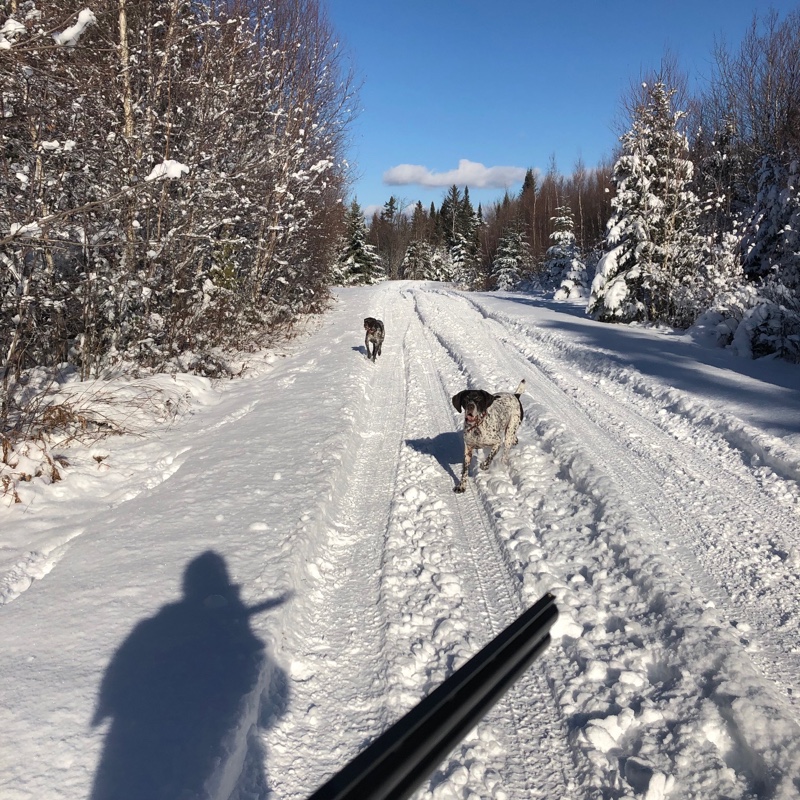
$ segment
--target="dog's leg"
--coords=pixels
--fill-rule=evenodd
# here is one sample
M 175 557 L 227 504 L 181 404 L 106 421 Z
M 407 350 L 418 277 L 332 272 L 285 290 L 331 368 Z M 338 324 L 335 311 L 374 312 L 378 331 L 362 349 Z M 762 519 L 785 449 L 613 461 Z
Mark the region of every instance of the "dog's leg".
M 473 448 L 469 447 L 466 447 L 464 457 L 461 480 L 454 488 L 454 492 L 459 493 L 463 493 L 465 490 L 468 477 L 469 468 L 472 458 L 473 452 Z
M 492 448 L 490 452 L 488 457 L 480 464 L 480 469 L 484 470 L 488 469 L 500 448 L 500 444 L 495 444 Z
M 504 463 L 507 463 L 508 455 L 508 450 L 512 447 L 518 444 L 517 431 L 521 420 L 513 419 L 512 420 L 506 430 L 504 440 L 504 456 L 503 454 Z

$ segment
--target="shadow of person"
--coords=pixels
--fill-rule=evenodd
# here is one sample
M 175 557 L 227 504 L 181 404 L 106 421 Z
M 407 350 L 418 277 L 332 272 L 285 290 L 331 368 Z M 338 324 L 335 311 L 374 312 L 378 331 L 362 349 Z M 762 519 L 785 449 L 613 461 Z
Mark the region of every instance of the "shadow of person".
M 462 433 L 453 431 L 447 431 L 432 437 L 406 440 L 406 444 L 418 452 L 434 456 L 444 470 L 453 478 L 457 484 L 460 479 L 453 469 L 453 465 L 461 465 L 463 461 L 464 446 Z
M 118 649 L 104 674 L 92 726 L 111 718 L 90 800 L 202 800 L 215 796 L 228 796 L 240 780 L 247 780 L 248 785 L 266 787 L 263 756 L 256 726 L 273 723 L 287 709 L 287 677 L 267 656 L 263 643 L 253 633 L 248 619 L 254 614 L 284 603 L 287 595 L 248 608 L 240 601 L 238 585 L 231 584 L 223 557 L 209 550 L 188 563 L 183 580 L 184 596 L 180 601 L 163 607 L 156 615 L 139 623 Z

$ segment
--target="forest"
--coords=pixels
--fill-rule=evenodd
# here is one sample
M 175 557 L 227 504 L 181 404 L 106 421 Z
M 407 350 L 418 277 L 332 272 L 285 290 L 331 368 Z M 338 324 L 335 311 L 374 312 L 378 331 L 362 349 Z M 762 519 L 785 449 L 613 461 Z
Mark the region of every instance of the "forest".
M 620 146 L 605 162 L 561 174 L 553 160 L 545 174 L 529 168 L 520 191 L 484 207 L 472 205 L 468 187 L 451 186 L 439 206 L 403 208 L 394 196 L 368 221 L 350 192 L 347 140 L 357 109 L 358 81 L 319 0 L 97 0 L 90 9 L 73 0 L 4 0 L 0 5 L 0 86 L 2 166 L 0 170 L 0 420 L 5 449 L 24 415 L 27 381 L 37 370 L 95 378 L 118 372 L 186 371 L 211 376 L 230 374 L 225 352 L 256 348 L 291 334 L 299 319 L 327 308 L 333 287 L 393 279 L 447 280 L 466 290 L 539 290 L 563 299 L 585 299 L 588 314 L 601 322 L 663 324 L 685 329 L 700 322 L 743 355 L 800 359 L 800 13 L 755 15 L 737 47 L 716 47 L 712 75 L 699 93 L 689 94 L 687 77 L 669 56 L 620 100 Z
M 0 33 L 3 168 L 0 174 L 0 348 L 3 354 L 3 391 L 28 368 L 68 363 L 87 378 L 123 361 L 158 370 L 173 368 L 212 373 L 220 368 L 213 356 L 214 348 L 240 348 L 285 330 L 298 316 L 323 309 L 328 298 L 329 268 L 340 223 L 340 199 L 345 188 L 344 141 L 353 102 L 352 78 L 340 60 L 333 32 L 316 0 L 196 2 L 181 0 L 98 0 L 90 10 L 71 0 L 37 3 L 11 0 Z

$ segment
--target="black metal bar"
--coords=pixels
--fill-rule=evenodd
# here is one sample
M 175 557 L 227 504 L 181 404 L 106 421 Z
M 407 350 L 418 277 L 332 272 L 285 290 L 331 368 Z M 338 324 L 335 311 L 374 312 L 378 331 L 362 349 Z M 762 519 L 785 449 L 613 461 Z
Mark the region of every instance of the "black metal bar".
M 314 793 L 307 800 L 402 800 L 410 795 L 546 648 L 550 641 L 549 630 L 558 615 L 554 596 L 546 594 L 472 658 Z

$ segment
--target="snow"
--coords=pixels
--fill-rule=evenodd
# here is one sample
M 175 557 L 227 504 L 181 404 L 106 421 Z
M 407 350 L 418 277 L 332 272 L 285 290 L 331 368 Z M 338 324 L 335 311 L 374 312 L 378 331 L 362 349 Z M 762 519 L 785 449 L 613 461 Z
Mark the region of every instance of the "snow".
M 9 17 L 0 28 L 0 49 L 11 49 L 13 41 L 25 32 L 25 27 L 22 23 Z
M 800 672 L 800 370 L 775 360 L 749 361 L 667 329 L 604 325 L 586 318 L 583 305 L 512 293 L 468 294 L 434 283 L 386 282 L 338 291 L 335 306 L 283 349 L 251 356 L 244 378 L 216 383 L 195 376 L 161 376 L 95 385 L 63 380 L 53 398 L 89 420 L 103 420 L 129 433 L 56 445 L 61 481 L 45 475 L 18 483 L 19 503 L 0 505 L 0 672 L 0 795 L 6 800 L 37 798 L 304 798 L 548 590 L 556 596 L 559 612 L 550 647 L 420 789 L 421 798 L 796 798 L 800 784 L 800 735 L 797 689 Z M 484 473 L 474 467 L 465 495 L 453 494 L 461 457 L 460 420 L 449 399 L 466 386 L 509 391 L 524 377 L 527 383 L 519 445 Z M 367 314 L 383 318 L 388 336 L 377 364 L 365 360 L 361 324 Z
M 27 224 L 17 223 L 12 223 L 9 230 L 10 235 L 31 238 L 37 238 L 41 236 L 42 232 L 41 228 L 37 222 L 32 222 Z
M 154 167 L 149 174 L 144 180 L 148 182 L 165 179 L 176 179 L 189 172 L 189 167 L 175 160 L 167 159 Z
M 60 33 L 53 35 L 53 39 L 57 45 L 69 47 L 75 47 L 87 28 L 98 23 L 95 15 L 90 9 L 86 8 L 79 12 L 77 21 L 74 25 L 70 26 Z

